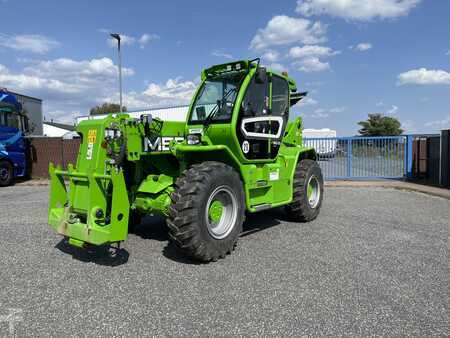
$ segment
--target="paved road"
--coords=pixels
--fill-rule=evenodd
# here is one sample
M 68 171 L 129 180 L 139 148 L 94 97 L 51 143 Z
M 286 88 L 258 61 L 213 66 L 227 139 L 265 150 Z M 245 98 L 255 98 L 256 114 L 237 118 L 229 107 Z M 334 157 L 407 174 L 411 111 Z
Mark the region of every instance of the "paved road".
M 113 259 L 101 252 L 86 254 L 67 247 L 46 225 L 47 187 L 16 187 L 0 189 L 0 258 L 0 321 L 13 318 L 17 336 L 49 336 L 84 335 L 90 336 L 177 335 L 293 335 L 422 336 L 450 334 L 450 263 L 449 246 L 450 224 L 450 202 L 444 199 L 403 191 L 376 189 L 327 188 L 321 217 L 311 224 L 296 224 L 285 221 L 282 213 L 273 211 L 250 217 L 235 253 L 224 260 L 208 265 L 198 265 L 183 259 L 169 246 L 161 221 L 147 220 L 124 245 L 124 250 Z M 8 334 L 7 322 L 0 322 L 0 337 Z

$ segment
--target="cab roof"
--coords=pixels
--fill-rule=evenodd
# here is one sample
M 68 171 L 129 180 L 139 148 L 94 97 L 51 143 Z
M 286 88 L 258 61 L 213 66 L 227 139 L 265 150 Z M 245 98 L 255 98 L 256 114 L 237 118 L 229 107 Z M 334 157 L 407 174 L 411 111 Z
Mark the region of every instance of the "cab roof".
M 12 94 L 7 91 L 0 89 L 0 107 L 9 108 L 13 109 L 18 112 L 22 112 L 22 107 L 21 103 L 17 100 L 16 96 Z
M 203 80 L 209 77 L 227 73 L 236 73 L 244 71 L 250 71 L 250 69 L 257 67 L 261 67 L 259 58 L 252 60 L 240 60 L 212 66 L 203 70 L 201 75 L 201 79 Z M 287 80 L 289 86 L 290 92 L 296 92 L 297 88 L 296 83 L 294 79 L 288 76 L 287 72 L 278 72 L 271 69 L 267 69 L 268 73 L 274 74 L 283 78 Z

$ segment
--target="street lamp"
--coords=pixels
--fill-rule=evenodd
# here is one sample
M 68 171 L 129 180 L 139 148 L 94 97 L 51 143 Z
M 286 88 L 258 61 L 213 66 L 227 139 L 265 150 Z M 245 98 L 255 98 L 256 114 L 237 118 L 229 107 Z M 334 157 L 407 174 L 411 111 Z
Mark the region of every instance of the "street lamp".
M 117 40 L 118 44 L 118 57 L 119 77 L 119 82 L 120 102 L 120 113 L 122 113 L 123 106 L 122 103 L 122 75 L 121 56 L 121 39 L 120 34 L 114 33 L 110 34 L 110 35 L 112 38 Z

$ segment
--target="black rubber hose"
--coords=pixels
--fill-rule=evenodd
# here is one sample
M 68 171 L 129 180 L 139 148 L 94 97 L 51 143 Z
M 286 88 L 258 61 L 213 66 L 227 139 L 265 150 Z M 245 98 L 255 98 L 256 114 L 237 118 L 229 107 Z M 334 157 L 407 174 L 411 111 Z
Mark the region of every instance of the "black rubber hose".
M 116 164 L 121 167 L 124 163 L 126 159 L 126 143 L 125 139 L 124 139 L 120 147 L 119 153 L 115 159 Z

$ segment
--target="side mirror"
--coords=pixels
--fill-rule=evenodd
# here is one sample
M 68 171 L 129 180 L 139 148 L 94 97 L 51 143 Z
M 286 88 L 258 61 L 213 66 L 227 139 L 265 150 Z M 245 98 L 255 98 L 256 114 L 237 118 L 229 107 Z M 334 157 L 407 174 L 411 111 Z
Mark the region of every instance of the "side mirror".
M 263 117 L 243 118 L 241 124 L 241 130 L 243 134 L 246 139 L 257 139 L 261 140 L 272 139 L 278 139 L 281 137 L 281 133 L 283 129 L 283 125 L 284 121 L 282 117 L 278 116 L 261 116 Z
M 258 84 L 263 84 L 267 82 L 267 73 L 266 68 L 262 67 L 258 67 L 258 68 L 255 75 L 255 82 Z
M 29 124 L 29 120 L 27 116 L 22 116 L 22 132 L 25 134 L 29 134 L 31 132 Z

